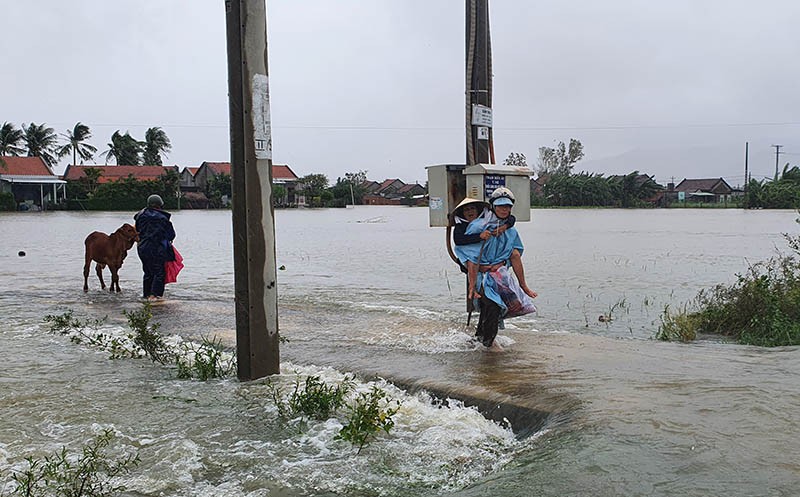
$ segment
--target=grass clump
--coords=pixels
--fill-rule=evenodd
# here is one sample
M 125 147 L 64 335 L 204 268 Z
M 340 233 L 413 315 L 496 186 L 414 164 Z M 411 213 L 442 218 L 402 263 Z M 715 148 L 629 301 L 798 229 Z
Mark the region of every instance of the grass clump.
M 124 485 L 113 483 L 116 477 L 130 472 L 140 461 L 138 455 L 125 455 L 115 458 L 110 458 L 104 453 L 113 437 L 111 429 L 104 432 L 83 446 L 80 454 L 69 454 L 64 446 L 58 451 L 39 459 L 27 457 L 28 469 L 12 474 L 12 480 L 15 487 L 10 495 L 29 497 L 107 497 L 117 495 L 127 489 Z
M 698 333 L 716 334 L 731 337 L 741 344 L 770 347 L 779 346 L 800 345 L 800 262 L 796 257 L 800 252 L 800 237 L 793 238 L 785 235 L 795 254 L 775 256 L 766 261 L 751 265 L 745 274 L 737 274 L 736 282 L 730 285 L 718 285 L 709 290 L 702 290 L 695 299 L 696 311 L 689 312 L 685 309 L 680 313 L 671 316 L 666 308 L 656 337 L 665 340 L 679 339 L 686 342 Z
M 678 341 L 686 343 L 695 340 L 696 336 L 697 324 L 696 319 L 692 314 L 687 311 L 686 307 L 680 311 L 676 312 L 671 312 L 667 304 L 661 316 L 661 324 L 656 335 L 656 338 L 663 341 Z

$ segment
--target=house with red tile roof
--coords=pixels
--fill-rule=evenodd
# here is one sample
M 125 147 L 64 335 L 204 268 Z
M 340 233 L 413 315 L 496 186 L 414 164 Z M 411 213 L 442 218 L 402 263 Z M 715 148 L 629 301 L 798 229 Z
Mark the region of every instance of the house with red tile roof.
M 305 205 L 305 197 L 297 194 L 298 177 L 288 165 L 272 164 L 272 184 L 282 186 L 285 190 L 285 194 L 280 198 L 275 198 L 274 202 L 276 206 L 286 207 L 290 206 Z
M 0 192 L 11 193 L 14 197 L 15 203 L 25 210 L 40 210 L 47 209 L 48 205 L 56 204 L 66 199 L 66 182 L 55 175 L 40 157 L 29 157 L 1 156 L 0 161 Z
M 387 179 L 381 183 L 379 187 L 374 193 L 378 195 L 386 197 L 393 196 L 406 184 L 398 179 Z
M 178 172 L 179 167 L 175 165 L 171 166 L 149 166 L 113 165 L 68 165 L 62 178 L 68 181 L 79 180 L 86 177 L 85 170 L 90 169 L 100 170 L 100 175 L 98 178 L 98 183 L 103 184 L 131 178 L 143 181 L 152 181 L 157 180 L 167 172 L 172 171 Z

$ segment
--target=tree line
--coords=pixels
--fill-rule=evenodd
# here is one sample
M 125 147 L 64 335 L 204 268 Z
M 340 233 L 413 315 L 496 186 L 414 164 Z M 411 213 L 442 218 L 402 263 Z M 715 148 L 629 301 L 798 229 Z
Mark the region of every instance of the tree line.
M 605 176 L 601 174 L 584 172 L 573 173 L 573 168 L 584 156 L 583 146 L 578 139 L 570 139 L 569 143 L 560 142 L 554 147 L 540 147 L 536 167 L 537 178 L 531 193 L 531 206 L 620 207 L 636 207 L 653 206 L 652 200 L 665 188 L 653 180 L 652 175 L 642 174 L 636 170 L 624 175 Z M 781 174 L 772 179 L 754 180 L 747 181 L 744 198 L 740 197 L 729 205 L 733 207 L 780 209 L 800 209 L 800 168 L 786 164 Z M 504 161 L 505 165 L 528 167 L 527 159 L 524 154 L 513 152 Z
M 648 201 L 663 189 L 652 177 L 635 170 L 625 175 L 615 175 L 606 177 L 602 174 L 583 172 L 573 173 L 574 166 L 584 157 L 583 145 L 579 140 L 571 138 L 568 144 L 561 141 L 554 147 L 540 147 L 536 168 L 537 177 L 531 192 L 531 205 L 547 207 L 561 206 L 568 207 L 642 207 L 651 205 Z M 521 153 L 513 152 L 504 160 L 503 165 L 508 165 L 528 168 L 527 157 Z
M 45 124 L 23 123 L 19 129 L 11 122 L 5 122 L 0 129 L 0 156 L 17 156 L 40 157 L 52 171 L 62 157 L 72 155 L 72 164 L 87 161 L 93 161 L 98 148 L 87 142 L 92 136 L 89 126 L 79 122 L 71 129 L 67 129 L 65 133 L 57 134 L 54 129 Z M 105 159 L 106 165 L 113 158 L 118 165 L 163 165 L 163 159 L 171 149 L 171 142 L 164 130 L 156 126 L 146 130 L 143 142 L 134 138 L 126 131 L 123 135 L 118 129 L 113 133 L 105 151 L 98 155 Z
M 789 168 L 789 164 L 785 164 L 781 175 L 771 180 L 766 179 L 760 180 L 751 179 L 747 184 L 745 199 L 745 207 L 752 208 L 783 209 L 800 209 L 800 169 L 796 166 Z

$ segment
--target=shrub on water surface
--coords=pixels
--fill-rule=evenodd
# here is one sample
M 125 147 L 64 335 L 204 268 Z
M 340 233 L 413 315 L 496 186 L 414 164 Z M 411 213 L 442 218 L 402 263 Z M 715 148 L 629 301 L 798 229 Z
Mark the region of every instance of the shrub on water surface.
M 109 351 L 112 359 L 149 357 L 154 363 L 177 367 L 179 378 L 195 378 L 205 381 L 212 378 L 222 378 L 232 375 L 236 370 L 235 357 L 225 352 L 219 339 L 203 337 L 201 344 L 182 340 L 177 346 L 170 346 L 159 333 L 160 323 L 151 323 L 152 311 L 149 303 L 145 303 L 141 309 L 134 311 L 122 311 L 132 332 L 124 336 L 115 335 L 110 333 L 99 333 L 99 329 L 106 319 L 98 320 L 82 320 L 74 317 L 72 309 L 60 315 L 48 315 L 43 319 L 49 324 L 50 331 L 64 335 L 70 335 L 70 340 L 76 343 L 85 343 Z M 93 332 L 85 330 L 90 326 L 95 327 Z
M 666 309 L 656 338 L 667 340 L 682 339 L 694 333 L 708 333 L 732 337 L 742 344 L 773 347 L 773 346 L 800 345 L 800 261 L 793 255 L 781 255 L 750 266 L 746 273 L 737 275 L 737 281 L 731 285 L 719 285 L 709 290 L 702 290 L 695 299 L 696 311 L 670 315 Z M 786 236 L 792 249 L 798 254 L 800 246 L 800 237 L 793 238 Z
M 309 376 L 302 382 L 299 376 L 295 379 L 294 391 L 285 400 L 283 393 L 279 387 L 269 381 L 270 393 L 273 401 L 278 409 L 279 416 L 285 420 L 296 419 L 299 415 L 310 419 L 323 420 L 335 417 L 340 410 L 344 409 L 344 424 L 334 439 L 347 441 L 358 447 L 358 452 L 381 431 L 388 433 L 394 425 L 393 417 L 399 410 L 400 402 L 389 398 L 387 392 L 375 385 L 367 392 L 360 393 L 348 402 L 347 397 L 356 387 L 352 377 L 346 376 L 342 382 L 336 385 L 330 385 L 321 380 L 319 376 Z
M 271 396 L 277 407 L 281 417 L 288 420 L 299 416 L 303 416 L 313 419 L 321 420 L 328 419 L 338 409 L 344 406 L 346 396 L 355 387 L 352 377 L 347 377 L 340 383 L 336 385 L 328 385 L 318 376 L 307 376 L 304 382 L 301 382 L 300 377 L 296 377 L 293 392 L 284 401 L 281 389 L 271 382 L 269 384 Z
M 214 378 L 222 378 L 232 375 L 236 370 L 236 363 L 234 357 L 226 354 L 220 339 L 203 337 L 200 345 L 191 342 L 182 344 L 183 354 L 178 354 L 175 359 L 179 378 L 186 379 L 194 378 L 204 381 Z
M 127 318 L 129 327 L 133 332 L 132 339 L 134 344 L 143 350 L 147 356 L 151 361 L 163 364 L 174 363 L 174 354 L 165 343 L 163 338 L 158 332 L 161 323 L 157 323 L 149 324 L 152 317 L 152 310 L 149 303 L 145 303 L 139 311 L 123 311 L 123 315 Z
M 15 487 L 11 495 L 29 497 L 110 497 L 118 494 L 127 488 L 123 485 L 113 483 L 116 477 L 130 472 L 140 461 L 138 455 L 124 455 L 109 459 L 105 452 L 113 436 L 112 430 L 106 430 L 82 447 L 80 454 L 69 454 L 65 447 L 55 453 L 38 459 L 31 457 L 27 458 L 28 469 L 12 474 L 12 480 Z
M 387 398 L 387 392 L 375 386 L 368 392 L 360 393 L 353 404 L 348 406 L 349 412 L 347 422 L 335 438 L 347 441 L 358 447 L 358 454 L 368 441 L 381 431 L 388 433 L 394 425 L 393 417 L 399 410 L 400 403 Z
M 49 328 L 51 332 L 66 335 L 71 334 L 70 339 L 72 342 L 79 343 L 87 342 L 91 345 L 99 345 L 105 341 L 108 337 L 96 331 L 106 322 L 107 317 L 99 319 L 86 319 L 82 320 L 74 317 L 72 310 L 68 310 L 60 315 L 46 315 L 44 321 L 49 323 Z M 84 331 L 88 328 L 92 328 L 95 332 L 90 332 Z

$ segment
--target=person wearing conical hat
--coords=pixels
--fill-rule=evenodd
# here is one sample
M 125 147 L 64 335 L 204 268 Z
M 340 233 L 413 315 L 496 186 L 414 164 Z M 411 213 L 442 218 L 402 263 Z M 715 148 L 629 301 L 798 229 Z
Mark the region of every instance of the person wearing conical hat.
M 503 350 L 495 341 L 500 321 L 505 318 L 523 315 L 535 311 L 535 307 L 530 299 L 537 295 L 526 286 L 521 265 L 522 242 L 517 232 L 513 227 L 515 220 L 510 210 L 514 202 L 513 192 L 504 187 L 499 187 L 490 197 L 491 210 L 487 209 L 470 221 L 458 239 L 465 245 L 456 245 L 455 252 L 468 269 L 470 296 L 479 300 L 480 316 L 475 336 L 490 350 Z M 465 220 L 470 214 L 468 207 L 479 201 L 470 198 L 454 209 L 454 218 L 457 224 L 460 217 Z M 509 264 L 520 281 L 513 280 L 508 270 Z

